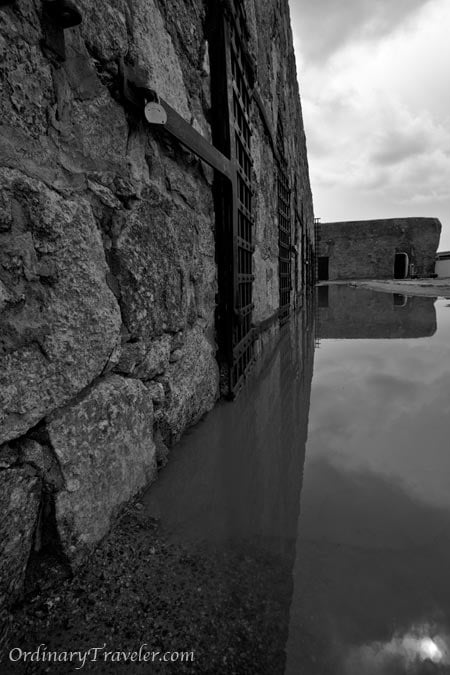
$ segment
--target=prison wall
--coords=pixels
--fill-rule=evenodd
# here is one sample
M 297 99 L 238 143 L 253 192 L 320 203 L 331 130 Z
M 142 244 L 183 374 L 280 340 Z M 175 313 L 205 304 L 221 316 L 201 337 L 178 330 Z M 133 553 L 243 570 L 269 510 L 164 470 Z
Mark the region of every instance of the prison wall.
M 414 274 L 419 277 L 427 277 L 434 273 L 435 259 L 442 225 L 437 218 L 418 218 L 400 218 L 376 220 L 321 223 L 319 227 L 319 237 L 317 255 L 321 257 L 328 257 L 328 276 L 330 280 L 376 278 L 393 278 L 395 253 L 406 253 Z
M 0 6 L 0 41 L 3 93 L 0 99 L 0 493 L 0 604 L 4 609 L 21 595 L 29 568 L 47 555 L 76 568 L 105 533 L 121 506 L 154 478 L 170 447 L 215 404 L 220 392 L 215 315 L 218 293 L 213 170 L 162 129 L 148 126 L 142 114 L 127 105 L 122 92 L 124 65 L 132 80 L 155 91 L 191 126 L 211 143 L 211 76 L 206 13 L 220 12 L 226 3 L 197 0 L 116 0 L 95 2 L 76 0 L 83 23 L 63 31 L 66 60 L 55 58 L 55 39 L 46 29 L 42 1 L 22 0 Z M 246 0 L 245 7 L 261 105 L 252 104 L 254 197 L 256 211 L 254 265 L 254 321 L 275 325 L 278 305 L 278 242 L 276 164 L 274 157 L 274 130 L 282 116 L 284 149 L 292 184 L 293 241 L 312 236 L 313 210 L 287 0 Z M 303 290 L 299 282 L 291 301 Z
M 253 141 L 256 221 L 255 236 L 254 271 L 256 278 L 254 296 L 254 323 L 266 325 L 276 319 L 279 306 L 278 245 L 278 212 L 277 161 L 274 155 L 274 149 L 286 159 L 291 189 L 292 246 L 296 248 L 292 255 L 292 279 L 293 299 L 303 290 L 301 286 L 301 268 L 307 265 L 306 242 L 314 243 L 314 219 L 305 136 L 289 13 L 285 2 L 267 0 L 257 1 L 247 2 L 252 50 L 256 57 L 257 71 L 257 87 L 265 112 L 264 116 L 256 103 L 253 108 Z M 281 147 L 277 140 L 277 132 L 279 125 L 282 130 Z

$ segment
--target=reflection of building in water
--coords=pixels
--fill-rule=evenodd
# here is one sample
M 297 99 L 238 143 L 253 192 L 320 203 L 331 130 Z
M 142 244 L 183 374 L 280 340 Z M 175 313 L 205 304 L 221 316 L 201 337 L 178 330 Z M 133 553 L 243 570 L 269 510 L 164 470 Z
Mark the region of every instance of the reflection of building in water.
M 246 611 L 249 634 L 245 639 L 240 638 L 238 672 L 283 673 L 292 589 L 292 571 L 294 563 L 309 409 L 314 349 L 314 323 L 304 313 L 285 327 L 278 347 L 274 352 L 269 347 L 254 378 L 249 381 L 236 402 L 218 405 L 195 429 L 182 440 L 172 460 L 144 499 L 150 516 L 159 517 L 172 542 L 185 547 L 190 555 L 213 561 L 216 588 L 223 588 L 223 596 L 235 599 L 240 612 Z M 236 649 L 236 636 L 232 616 L 223 626 L 232 649 Z
M 435 218 L 396 218 L 394 219 L 321 223 L 317 225 L 317 250 L 318 276 L 319 280 L 359 279 L 368 278 L 390 278 L 427 277 L 434 273 L 436 253 L 441 229 L 441 222 Z
M 393 294 L 342 285 L 317 286 L 318 304 L 316 327 L 316 333 L 319 338 L 327 339 L 388 338 L 415 338 L 431 336 L 436 332 L 436 314 L 434 304 L 435 299 L 428 297 L 409 297 L 398 293 Z

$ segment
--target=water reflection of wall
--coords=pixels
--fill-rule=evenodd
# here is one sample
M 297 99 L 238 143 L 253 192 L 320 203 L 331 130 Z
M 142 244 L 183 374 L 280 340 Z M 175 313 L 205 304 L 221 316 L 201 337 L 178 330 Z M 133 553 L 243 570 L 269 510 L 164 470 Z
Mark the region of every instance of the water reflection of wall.
M 396 293 L 374 292 L 373 290 L 342 285 L 317 286 L 317 309 L 316 332 L 318 337 L 323 339 L 390 338 L 415 338 L 432 336 L 436 331 L 436 314 L 434 306 L 435 299 L 428 297 L 409 297 Z
M 252 638 L 242 645 L 242 672 L 248 656 L 245 650 L 252 650 L 254 672 L 282 673 L 284 669 L 284 648 L 287 637 L 292 588 L 292 580 L 308 420 L 314 349 L 314 332 L 312 323 L 306 314 L 301 314 L 284 329 L 278 346 L 259 368 L 236 402 L 219 404 L 179 445 L 157 483 L 151 488 L 146 497 L 146 507 L 151 515 L 160 516 L 162 524 L 172 541 L 187 548 L 194 555 L 213 556 L 217 585 L 226 587 L 226 596 L 239 598 L 239 606 L 254 608 L 249 620 Z M 236 644 L 233 627 L 226 625 L 223 629 L 230 631 L 230 642 Z M 265 649 L 255 649 L 256 641 Z

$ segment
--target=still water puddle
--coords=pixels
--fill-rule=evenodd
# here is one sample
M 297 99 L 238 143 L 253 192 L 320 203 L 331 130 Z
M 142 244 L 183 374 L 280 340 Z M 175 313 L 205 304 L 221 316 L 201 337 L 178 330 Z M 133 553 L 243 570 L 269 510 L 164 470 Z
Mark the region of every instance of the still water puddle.
M 265 654 L 255 673 L 302 675 L 404 675 L 428 673 L 450 673 L 450 349 L 450 307 L 447 299 L 415 298 L 341 286 L 321 287 L 314 322 L 303 313 L 284 330 L 280 343 L 236 402 L 220 404 L 173 450 L 172 459 L 146 497 L 146 510 L 160 520 L 169 539 L 204 556 L 215 555 L 217 583 L 228 586 L 245 608 L 248 598 L 258 598 L 252 620 Z M 221 554 L 228 563 L 221 567 Z

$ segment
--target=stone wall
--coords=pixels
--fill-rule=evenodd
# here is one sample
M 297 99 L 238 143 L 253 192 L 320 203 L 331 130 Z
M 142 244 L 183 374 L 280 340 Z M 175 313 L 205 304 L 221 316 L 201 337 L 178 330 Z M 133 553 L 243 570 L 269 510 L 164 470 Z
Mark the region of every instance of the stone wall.
M 450 252 L 441 252 L 443 253 L 438 253 L 436 263 L 435 271 L 439 278 L 450 278 Z
M 155 91 L 210 142 L 210 77 L 206 14 L 212 4 L 202 0 L 76 1 L 83 18 L 81 25 L 64 31 L 66 60 L 57 63 L 45 45 L 41 0 L 22 0 L 0 6 L 0 42 L 3 94 L 0 100 L 0 362 L 0 476 L 3 510 L 0 558 L 0 603 L 3 607 L 20 596 L 30 555 L 38 556 L 47 546 L 76 567 L 107 530 L 119 507 L 154 478 L 170 447 L 213 406 L 218 396 L 219 375 L 216 357 L 215 313 L 217 288 L 213 171 L 165 132 L 148 126 L 141 115 L 123 103 L 120 73 L 123 60 L 139 81 Z M 313 210 L 287 0 L 245 0 L 252 53 L 257 65 L 257 86 L 273 130 L 281 114 L 292 186 L 305 230 L 312 236 Z M 253 160 L 257 217 L 254 262 L 255 322 L 276 317 L 278 302 L 278 234 L 273 140 L 257 105 L 253 105 Z
M 414 273 L 420 277 L 427 277 L 434 273 L 435 260 L 441 229 L 441 222 L 435 218 L 397 218 L 393 219 L 320 223 L 317 256 L 329 257 L 329 280 L 376 278 L 394 278 L 394 259 L 396 253 L 406 253 Z
M 312 242 L 314 235 L 314 217 L 310 186 L 306 146 L 289 15 L 286 2 L 269 0 L 246 0 L 253 43 L 252 46 L 257 58 L 258 86 L 274 136 L 280 119 L 284 132 L 284 153 L 289 169 L 290 184 L 293 189 L 291 193 L 293 229 L 292 243 L 297 244 L 299 271 L 306 261 L 301 246 L 302 237 L 299 226 L 295 224 L 295 209 L 302 218 L 305 230 Z M 254 106 L 254 129 L 253 140 L 257 216 L 256 220 L 254 266 L 256 277 L 254 291 L 254 316 L 257 323 L 268 319 L 277 311 L 279 303 L 278 259 L 277 172 L 273 157 L 273 151 L 268 141 L 266 129 L 258 107 Z M 298 294 L 300 290 L 301 273 L 295 289 L 294 263 L 292 269 L 292 286 Z

